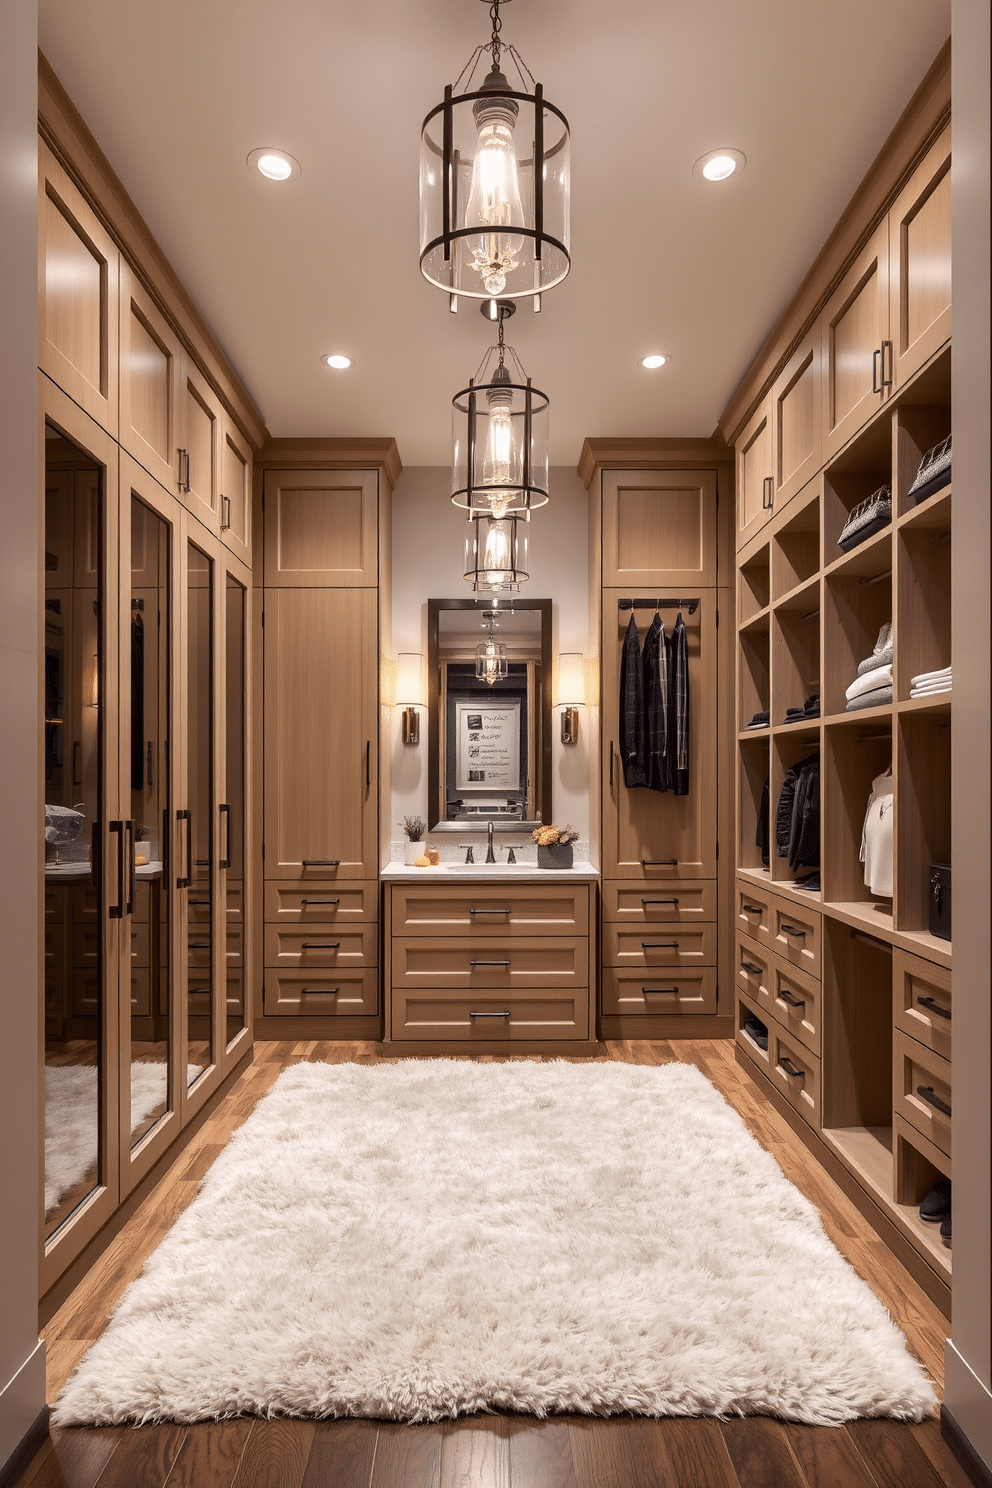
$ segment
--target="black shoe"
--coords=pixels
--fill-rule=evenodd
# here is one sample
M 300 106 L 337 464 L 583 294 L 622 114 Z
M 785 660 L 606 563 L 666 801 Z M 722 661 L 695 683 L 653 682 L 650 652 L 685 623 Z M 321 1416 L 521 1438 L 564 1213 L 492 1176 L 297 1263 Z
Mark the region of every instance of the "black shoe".
M 767 1051 L 768 1045 L 768 1027 L 751 1014 L 743 1026 L 744 1033 L 763 1050 Z
M 952 1228 L 952 1223 L 951 1216 L 949 1213 L 941 1222 L 939 1234 L 942 1240 L 945 1245 L 950 1246 L 951 1242 Z
M 951 1196 L 951 1180 L 941 1179 L 932 1187 L 919 1206 L 920 1219 L 931 1222 L 946 1221 L 950 1234 Z

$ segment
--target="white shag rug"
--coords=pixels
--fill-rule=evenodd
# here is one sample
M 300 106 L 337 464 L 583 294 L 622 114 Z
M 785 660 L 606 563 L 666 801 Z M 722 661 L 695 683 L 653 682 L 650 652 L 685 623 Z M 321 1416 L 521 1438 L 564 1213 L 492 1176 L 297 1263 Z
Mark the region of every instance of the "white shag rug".
M 795 1189 L 711 1084 L 692 1066 L 638 1067 L 620 1063 L 482 1064 L 412 1059 L 393 1066 L 301 1064 L 285 1072 L 212 1166 L 198 1196 L 161 1244 L 58 1399 L 52 1419 L 57 1426 L 218 1418 L 242 1413 L 430 1420 L 483 1410 L 694 1415 L 769 1414 L 818 1425 L 880 1414 L 918 1421 L 935 1408 L 934 1391 L 879 1301 L 829 1241 L 814 1207 Z
M 96 1182 L 99 1145 L 98 1092 L 98 1070 L 93 1065 L 47 1065 L 45 1070 L 45 1213 L 50 1216 L 65 1195 L 91 1173 Z M 131 1128 L 132 1132 L 151 1115 L 164 1100 L 167 1075 L 165 1062 L 141 1061 L 131 1066 Z

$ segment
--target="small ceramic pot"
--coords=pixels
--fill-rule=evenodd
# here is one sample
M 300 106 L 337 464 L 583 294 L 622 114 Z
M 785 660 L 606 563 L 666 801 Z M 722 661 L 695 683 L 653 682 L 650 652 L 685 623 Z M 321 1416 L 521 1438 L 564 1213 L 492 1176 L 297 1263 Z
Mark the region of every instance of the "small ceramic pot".
M 424 855 L 426 851 L 426 845 L 423 840 L 413 841 L 407 839 L 404 846 L 404 862 L 406 866 L 414 866 L 418 858 Z
M 538 844 L 537 851 L 537 864 L 539 868 L 548 869 L 570 869 L 573 865 L 573 843 L 542 845 Z

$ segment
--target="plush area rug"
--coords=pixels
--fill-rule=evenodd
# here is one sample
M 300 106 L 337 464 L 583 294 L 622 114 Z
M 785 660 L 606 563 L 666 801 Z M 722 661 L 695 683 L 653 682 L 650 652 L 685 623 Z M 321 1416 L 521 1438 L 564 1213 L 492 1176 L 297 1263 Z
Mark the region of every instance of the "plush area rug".
M 820 1425 L 880 1414 L 919 1420 L 935 1407 L 934 1391 L 878 1300 L 827 1239 L 816 1210 L 788 1181 L 711 1084 L 695 1067 L 552 1063 L 480 1064 L 428 1059 L 387 1066 L 301 1064 L 285 1072 L 210 1169 L 198 1196 L 148 1262 L 56 1403 L 54 1424 L 187 1421 L 246 1413 L 429 1420 L 487 1409 L 664 1415 L 763 1413 Z

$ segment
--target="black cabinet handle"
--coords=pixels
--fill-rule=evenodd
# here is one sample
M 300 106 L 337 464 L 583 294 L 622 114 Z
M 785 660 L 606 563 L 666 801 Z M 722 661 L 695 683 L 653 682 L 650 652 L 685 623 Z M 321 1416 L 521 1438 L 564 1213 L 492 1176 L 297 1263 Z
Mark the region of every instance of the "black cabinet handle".
M 917 1095 L 930 1105 L 950 1118 L 952 1112 L 951 1106 L 936 1094 L 933 1087 L 920 1085 L 916 1090 Z
M 645 860 L 641 859 L 641 866 L 678 866 L 679 861 L 676 857 L 675 859 Z
M 773 506 L 774 482 L 771 476 L 763 478 L 762 489 L 762 510 L 771 510 Z
M 189 906 L 205 907 L 209 907 L 211 903 L 211 899 L 189 898 L 187 902 Z
M 612 740 L 610 741 L 609 762 L 609 784 L 612 792 L 614 782 L 614 745 Z
M 305 897 L 301 899 L 301 905 L 335 906 L 340 904 L 340 898 L 314 899 Z
M 227 869 L 231 866 L 232 848 L 232 836 L 231 805 L 227 803 L 220 803 L 218 807 L 219 814 L 223 814 L 225 819 L 225 852 L 218 865 L 219 869 Z
M 777 996 L 788 1005 L 795 1008 L 805 1008 L 806 1004 L 805 1000 L 796 997 L 788 991 L 784 989 L 780 989 Z
M 124 823 L 127 842 L 127 898 L 125 912 L 127 916 L 133 915 L 134 906 L 136 865 L 135 860 L 135 844 L 134 821 L 130 819 Z
M 889 340 L 883 340 L 881 344 L 881 368 L 880 389 L 884 389 L 892 386 L 893 379 L 892 374 L 892 351 L 893 343 Z M 886 349 L 888 349 L 889 355 L 889 375 L 886 377 Z
M 312 988 L 304 987 L 300 989 L 301 995 L 318 994 L 338 995 L 341 989 L 337 987 L 326 987 Z
M 340 942 L 330 943 L 305 942 L 301 943 L 301 950 L 315 949 L 320 950 L 336 950 L 340 948 Z
M 186 865 L 187 871 L 186 875 L 177 877 L 175 885 L 179 888 L 184 888 L 190 885 L 192 878 L 193 855 L 191 813 L 188 809 L 181 809 L 176 812 L 177 821 L 185 822 L 186 832 Z
M 873 352 L 872 375 L 872 390 L 873 394 L 877 394 L 882 390 L 878 378 L 878 360 L 882 353 L 881 348 L 876 348 Z
M 742 970 L 751 975 L 760 975 L 764 969 L 759 965 L 751 962 L 743 961 L 740 964 Z
M 678 987 L 664 987 L 654 988 L 641 986 L 642 995 L 678 995 L 680 990 Z
M 472 959 L 469 964 L 471 968 L 491 966 L 509 968 L 510 964 L 510 959 L 502 960 L 484 960 Z
M 943 1008 L 934 998 L 927 996 L 918 996 L 917 1001 L 919 1006 L 927 1009 L 927 1011 L 947 1020 L 951 1020 L 952 1016 L 951 1010 Z
M 366 744 L 365 759 L 366 791 L 370 789 L 371 782 L 370 767 L 370 757 L 371 741 L 367 740 Z
M 511 1014 L 510 1010 L 504 1010 L 502 1011 L 469 1011 L 469 1018 L 509 1018 Z
M 124 835 L 125 825 L 122 819 L 108 822 L 108 834 L 113 834 L 117 836 L 117 903 L 108 909 L 108 919 L 122 919 L 124 914 Z
M 81 774 L 82 752 L 82 742 L 78 740 L 73 742 L 72 749 L 72 784 L 79 787 L 82 783 Z
M 642 906 L 667 905 L 678 906 L 681 901 L 677 898 L 670 898 L 650 899 L 641 897 Z
M 315 867 L 335 867 L 340 866 L 341 860 L 310 860 L 304 859 L 302 862 L 302 868 Z
M 188 949 L 191 950 L 211 950 L 211 941 L 206 942 L 188 942 Z
M 806 938 L 807 931 L 786 923 L 782 922 L 779 927 L 782 932 L 792 937 L 799 938 Z
M 511 907 L 499 908 L 477 908 L 473 907 L 468 910 L 470 915 L 509 915 L 512 911 Z
M 231 525 L 230 517 L 231 513 L 231 503 L 230 498 L 222 494 L 220 498 L 221 506 L 221 518 L 220 525 L 221 531 L 229 530 Z
M 805 1071 L 799 1068 L 795 1065 L 785 1056 L 780 1056 L 778 1063 L 779 1067 L 789 1076 L 793 1078 L 800 1078 L 805 1079 Z
M 642 941 L 641 944 L 642 949 L 663 948 L 668 948 L 679 949 L 679 941 L 667 942 L 648 942 Z
M 742 902 L 741 909 L 748 914 L 760 914 L 764 912 L 764 906 L 758 906 Z

